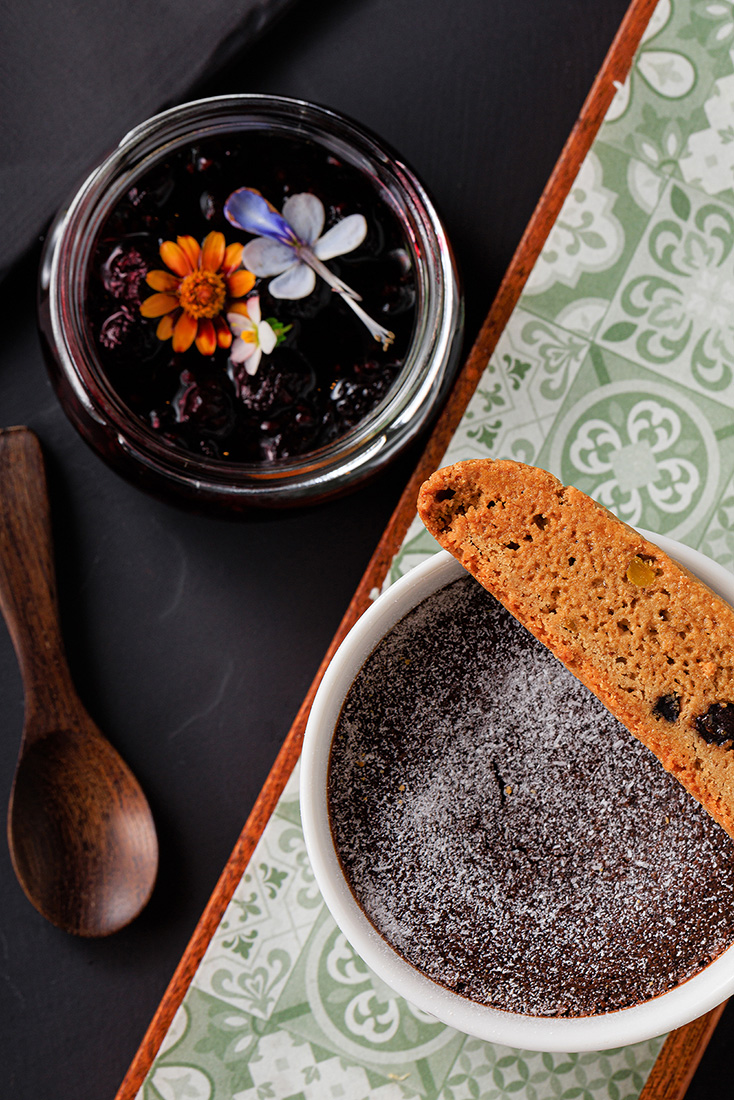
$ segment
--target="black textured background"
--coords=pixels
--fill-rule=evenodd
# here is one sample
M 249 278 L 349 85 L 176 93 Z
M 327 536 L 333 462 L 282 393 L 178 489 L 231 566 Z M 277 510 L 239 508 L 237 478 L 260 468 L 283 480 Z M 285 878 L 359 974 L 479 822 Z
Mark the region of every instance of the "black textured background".
M 147 113 L 200 94 L 253 91 L 307 98 L 352 115 L 397 148 L 425 180 L 442 210 L 463 271 L 467 297 L 467 346 L 473 339 L 626 8 L 626 0 L 307 0 L 300 3 L 142 0 L 127 4 L 29 1 L 0 11 L 0 267 L 10 268 L 0 288 L 0 425 L 28 423 L 47 449 L 62 613 L 72 669 L 87 707 L 142 780 L 158 822 L 162 872 L 152 902 L 133 927 L 104 942 L 76 941 L 46 924 L 27 903 L 12 873 L 6 847 L 0 844 L 0 1098 L 11 1100 L 112 1100 L 416 459 L 415 448 L 371 485 L 345 499 L 308 511 L 235 523 L 199 518 L 149 499 L 111 473 L 80 441 L 62 414 L 45 376 L 33 313 L 41 227 L 77 177 Z M 0 626 L 0 791 L 7 802 L 22 723 L 22 686 L 9 639 Z M 726 1094 L 725 1057 L 732 1030 L 731 1012 L 720 1026 L 689 1093 L 692 1099 Z

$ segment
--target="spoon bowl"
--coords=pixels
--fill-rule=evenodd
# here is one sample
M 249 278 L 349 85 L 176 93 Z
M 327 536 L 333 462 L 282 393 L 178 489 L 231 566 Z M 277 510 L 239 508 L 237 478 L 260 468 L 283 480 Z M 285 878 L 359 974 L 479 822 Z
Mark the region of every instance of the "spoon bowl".
M 151 812 L 136 779 L 114 748 L 90 724 L 86 731 L 52 731 L 30 745 L 19 761 L 9 805 L 8 828 L 13 866 L 26 895 L 47 920 L 81 936 L 107 936 L 130 922 L 146 904 L 154 885 L 157 862 L 157 847 Z
M 26 427 L 0 431 L 0 603 L 17 653 L 23 677 L 26 707 L 24 730 L 8 811 L 8 841 L 14 870 L 27 897 L 42 915 L 59 927 L 81 936 L 104 936 L 119 930 L 138 915 L 151 896 L 158 867 L 158 845 L 154 822 L 143 791 L 127 765 L 94 724 L 77 696 L 67 665 L 60 634 L 51 547 L 50 521 L 43 460 L 38 440 Z

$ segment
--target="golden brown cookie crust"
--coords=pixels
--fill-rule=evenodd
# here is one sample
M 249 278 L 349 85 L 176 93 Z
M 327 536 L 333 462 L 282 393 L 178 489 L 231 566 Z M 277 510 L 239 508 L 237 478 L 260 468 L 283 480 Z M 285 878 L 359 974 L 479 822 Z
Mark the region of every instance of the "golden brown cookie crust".
M 417 510 L 430 533 L 581 680 L 661 761 L 724 828 L 734 838 L 734 742 L 711 743 L 711 731 L 701 732 L 701 717 L 734 708 L 734 611 L 727 603 L 642 536 L 574 487 L 564 487 L 554 476 L 538 468 L 503 460 L 470 460 L 437 471 L 421 488 Z

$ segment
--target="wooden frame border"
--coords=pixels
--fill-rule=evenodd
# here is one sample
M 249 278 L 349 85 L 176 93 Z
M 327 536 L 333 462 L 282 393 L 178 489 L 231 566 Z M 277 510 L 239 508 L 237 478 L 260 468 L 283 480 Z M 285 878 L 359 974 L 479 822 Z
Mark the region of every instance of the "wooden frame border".
M 418 464 L 368 566 L 251 813 L 116 1096 L 116 1100 L 134 1100 L 152 1064 L 165 1035 L 297 761 L 312 700 L 331 657 L 356 620 L 370 604 L 370 591 L 380 588 L 413 519 L 419 486 L 438 466 L 513 309 L 610 104 L 619 83 L 626 78 L 636 50 L 657 0 L 633 0 L 520 242 L 484 324 Z M 722 1012 L 724 1005 L 668 1036 L 639 1100 L 681 1100 Z

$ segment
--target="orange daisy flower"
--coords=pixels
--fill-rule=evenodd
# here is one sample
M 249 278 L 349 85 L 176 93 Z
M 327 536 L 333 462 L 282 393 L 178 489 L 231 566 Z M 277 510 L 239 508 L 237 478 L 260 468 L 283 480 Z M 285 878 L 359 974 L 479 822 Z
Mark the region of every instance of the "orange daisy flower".
M 235 243 L 226 246 L 223 233 L 213 231 L 208 234 L 200 246 L 192 236 L 179 236 L 176 242 L 164 241 L 160 248 L 161 259 L 170 270 L 151 270 L 146 277 L 146 282 L 156 292 L 141 303 L 140 310 L 145 318 L 160 318 L 156 334 L 161 341 L 171 338 L 174 352 L 186 352 L 194 342 L 201 355 L 211 356 L 218 346 L 225 349 L 231 346 L 233 336 L 224 314 L 233 301 L 248 293 L 255 283 L 255 274 L 240 268 L 243 244 Z

